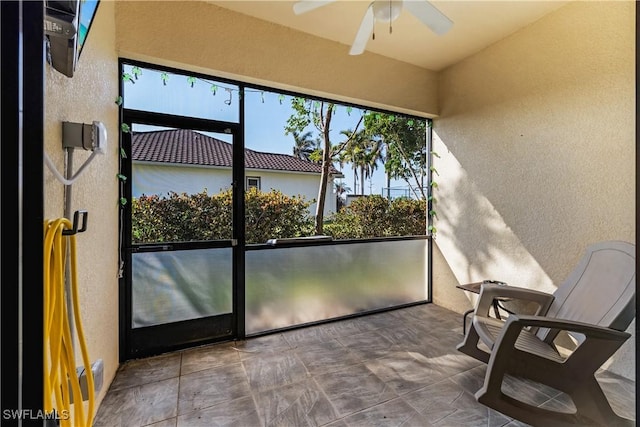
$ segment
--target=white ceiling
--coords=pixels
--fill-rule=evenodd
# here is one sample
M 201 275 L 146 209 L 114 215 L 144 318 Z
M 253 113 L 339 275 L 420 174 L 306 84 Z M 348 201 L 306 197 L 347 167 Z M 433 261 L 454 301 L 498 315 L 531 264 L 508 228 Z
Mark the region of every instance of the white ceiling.
M 472 0 L 433 0 L 432 4 L 453 21 L 453 28 L 442 36 L 436 35 L 406 10 L 402 10 L 399 18 L 392 23 L 392 34 L 389 33 L 389 24 L 380 22 L 375 25 L 375 40 L 369 39 L 365 53 L 374 53 L 412 64 L 429 70 L 438 71 L 471 55 L 517 31 L 567 3 L 565 0 L 502 0 L 494 1 Z M 295 15 L 293 11 L 294 0 L 244 0 L 224 1 L 210 0 L 209 2 L 228 9 L 344 44 L 345 55 L 347 55 L 365 12 L 371 0 L 338 0 L 301 15 Z M 423 0 L 404 0 L 409 1 L 427 1 Z

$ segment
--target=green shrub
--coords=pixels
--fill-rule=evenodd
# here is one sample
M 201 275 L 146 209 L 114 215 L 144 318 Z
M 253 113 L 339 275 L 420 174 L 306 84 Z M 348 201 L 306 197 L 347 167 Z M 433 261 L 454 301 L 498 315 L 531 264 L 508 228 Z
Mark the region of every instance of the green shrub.
M 134 198 L 132 204 L 132 243 L 178 242 L 183 241 L 222 240 L 231 239 L 232 209 L 232 191 L 228 190 L 214 195 L 208 195 L 206 191 L 191 195 L 171 192 L 168 197 L 160 197 L 156 195 Z M 309 203 L 301 196 L 287 196 L 276 190 L 265 193 L 253 188 L 245 193 L 246 243 L 263 243 L 269 238 L 296 237 L 310 235 L 313 228 L 313 222 L 308 213 Z
M 132 241 L 137 244 L 144 243 L 175 242 L 231 239 L 232 209 L 232 191 L 228 190 L 214 195 L 208 195 L 206 191 L 191 195 L 172 192 L 166 197 L 144 195 L 132 200 Z M 419 235 L 426 235 L 426 201 L 400 198 L 391 201 L 379 195 L 360 197 L 328 218 L 324 226 L 324 232 L 336 239 L 345 239 Z M 288 196 L 277 190 L 265 192 L 252 188 L 245 193 L 246 243 L 264 243 L 271 238 L 283 238 L 309 236 L 313 235 L 314 224 L 309 212 L 310 203 L 301 196 Z
M 310 202 L 306 202 L 302 196 L 288 196 L 279 191 L 273 189 L 269 192 L 262 192 L 252 187 L 246 192 L 245 203 L 246 239 L 247 243 L 264 243 L 271 238 L 284 238 L 308 236 L 313 235 L 313 220 L 309 214 Z
M 379 195 L 373 195 L 358 198 L 330 217 L 324 227 L 325 233 L 334 237 L 334 239 L 383 237 L 417 235 L 426 235 L 426 201 L 400 198 L 391 201 Z

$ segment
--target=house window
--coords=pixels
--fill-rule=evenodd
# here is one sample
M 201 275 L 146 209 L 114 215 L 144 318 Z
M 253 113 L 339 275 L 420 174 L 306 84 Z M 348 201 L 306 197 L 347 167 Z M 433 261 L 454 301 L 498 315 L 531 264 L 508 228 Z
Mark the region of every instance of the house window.
M 252 188 L 255 188 L 259 190 L 261 189 L 261 186 L 260 177 L 247 177 L 246 180 L 246 189 L 248 190 Z

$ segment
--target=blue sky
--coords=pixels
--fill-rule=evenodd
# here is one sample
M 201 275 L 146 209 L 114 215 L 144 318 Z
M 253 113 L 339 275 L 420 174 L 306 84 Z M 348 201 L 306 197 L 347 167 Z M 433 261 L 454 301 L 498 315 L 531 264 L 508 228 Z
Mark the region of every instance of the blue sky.
M 131 66 L 126 65 L 125 72 L 131 80 L 125 82 L 124 105 L 129 108 L 234 122 L 239 122 L 239 95 L 237 87 L 229 84 L 172 74 L 164 75 L 160 72 L 144 69 L 136 76 Z M 267 92 L 256 90 L 246 90 L 245 95 L 245 147 L 258 151 L 287 154 L 293 154 L 294 139 L 292 135 L 285 135 L 284 129 L 287 119 L 291 116 L 290 97 L 273 92 Z M 343 140 L 340 131 L 355 128 L 362 111 L 339 105 L 332 120 L 331 136 L 333 144 Z M 379 166 L 372 179 L 365 181 L 365 194 L 381 194 L 381 189 L 387 185 L 383 165 Z M 345 166 L 344 171 L 346 185 L 354 190 L 353 174 L 349 166 Z M 306 129 L 313 132 L 313 139 L 319 134 L 312 125 Z M 223 135 L 211 135 L 221 139 L 225 139 Z M 137 130 L 146 130 L 144 126 Z M 404 183 L 392 183 L 392 186 Z

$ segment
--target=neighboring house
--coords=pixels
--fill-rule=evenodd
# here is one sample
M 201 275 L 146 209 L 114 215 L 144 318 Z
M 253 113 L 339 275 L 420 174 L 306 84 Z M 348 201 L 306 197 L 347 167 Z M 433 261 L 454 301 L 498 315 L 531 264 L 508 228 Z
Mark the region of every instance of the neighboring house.
M 135 132 L 132 137 L 132 196 L 138 197 L 144 194 L 166 196 L 171 192 L 193 194 L 205 191 L 212 195 L 229 188 L 232 180 L 232 144 L 191 130 L 180 129 L 174 130 L 143 132 Z M 289 155 L 261 152 L 245 149 L 245 175 L 244 190 L 254 186 L 265 192 L 275 189 L 289 196 L 302 196 L 308 201 L 317 200 L 320 179 L 321 165 Z M 336 211 L 337 199 L 333 191 L 335 178 L 340 178 L 343 174 L 331 167 L 331 173 L 328 180 L 324 216 Z M 311 214 L 315 214 L 316 206 L 314 202 L 310 207 Z

